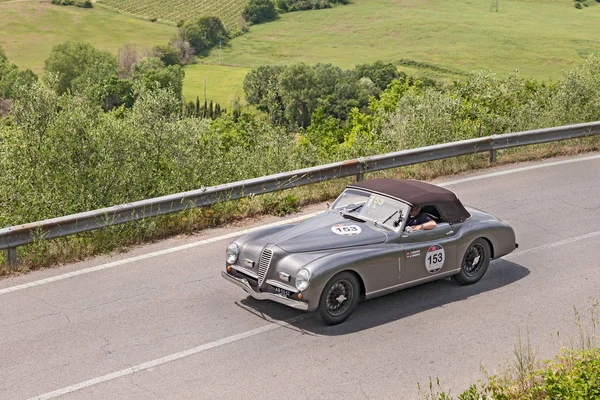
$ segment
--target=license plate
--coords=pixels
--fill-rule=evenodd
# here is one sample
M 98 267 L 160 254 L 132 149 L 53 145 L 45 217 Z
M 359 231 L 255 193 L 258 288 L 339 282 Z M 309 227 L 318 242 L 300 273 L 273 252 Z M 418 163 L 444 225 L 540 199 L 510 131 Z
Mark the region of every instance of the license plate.
M 275 292 L 285 297 L 289 297 L 291 293 L 289 290 L 282 289 L 278 287 L 274 287 Z

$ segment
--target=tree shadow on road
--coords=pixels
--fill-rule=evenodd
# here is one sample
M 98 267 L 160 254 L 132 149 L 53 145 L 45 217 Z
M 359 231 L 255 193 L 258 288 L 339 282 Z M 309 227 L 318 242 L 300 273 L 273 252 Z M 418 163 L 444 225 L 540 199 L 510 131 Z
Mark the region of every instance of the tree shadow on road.
M 347 321 L 341 324 L 333 326 L 326 326 L 321 323 L 314 312 L 315 318 L 304 319 L 290 324 L 301 330 L 310 333 L 329 336 L 343 335 L 372 328 L 395 321 L 429 310 L 447 305 L 454 302 L 461 301 L 480 294 L 493 291 L 516 282 L 526 277 L 530 273 L 528 269 L 518 264 L 501 259 L 492 262 L 484 278 L 479 282 L 473 285 L 463 286 L 450 279 L 444 279 L 407 289 L 381 297 L 359 303 L 357 308 Z M 259 301 L 249 297 L 240 302 L 242 306 L 258 315 L 275 320 L 285 320 L 303 314 L 298 311 L 277 303 L 266 301 Z M 502 298 L 498 296 L 498 303 L 501 304 Z

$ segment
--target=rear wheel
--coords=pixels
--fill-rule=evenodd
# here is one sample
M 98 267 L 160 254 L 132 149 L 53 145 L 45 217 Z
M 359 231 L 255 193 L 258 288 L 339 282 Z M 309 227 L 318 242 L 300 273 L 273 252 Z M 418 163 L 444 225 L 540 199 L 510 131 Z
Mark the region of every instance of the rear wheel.
M 355 275 L 350 272 L 342 272 L 331 278 L 324 288 L 319 301 L 318 312 L 319 316 L 323 323 L 330 325 L 338 324 L 346 320 L 354 310 L 358 302 L 360 293 L 360 288 L 358 280 Z
M 473 284 L 479 281 L 485 274 L 489 266 L 491 255 L 491 251 L 489 243 L 484 238 L 479 238 L 471 243 L 464 254 L 459 274 L 455 275 L 454 279 L 461 284 L 466 285 Z

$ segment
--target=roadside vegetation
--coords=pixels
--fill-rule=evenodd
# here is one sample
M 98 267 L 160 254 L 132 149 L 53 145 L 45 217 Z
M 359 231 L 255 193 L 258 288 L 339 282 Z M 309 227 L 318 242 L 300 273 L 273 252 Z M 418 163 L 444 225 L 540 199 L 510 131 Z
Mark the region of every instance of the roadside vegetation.
M 528 333 L 524 336 L 519 332 L 518 343 L 514 346 L 513 361 L 501 367 L 499 374 L 486 374 L 485 378 L 472 385 L 466 390 L 455 397 L 450 392 L 443 389 L 443 384 L 438 380 L 431 380 L 426 388 L 418 385 L 421 398 L 428 400 L 525 400 L 558 399 L 600 399 L 600 349 L 597 312 L 598 302 L 595 301 L 590 310 L 589 322 L 575 309 L 575 324 L 578 328 L 577 337 L 561 349 L 560 353 L 552 359 L 540 360 L 536 355 L 536 351 L 531 344 Z
M 381 62 L 359 65 L 349 71 L 325 64 L 312 67 L 304 64 L 259 68 L 248 73 L 246 95 L 256 108 L 241 107 L 224 110 L 220 116 L 188 113 L 190 105 L 180 96 L 184 73 L 179 65 L 167 65 L 158 57 L 149 57 L 130 63 L 86 44 L 73 42 L 55 46 L 45 64 L 45 73 L 38 77 L 29 71 L 19 70 L 5 55 L 0 56 L 0 82 L 3 116 L 0 123 L 0 217 L 0 226 L 10 226 L 103 207 L 340 160 L 469 138 L 600 119 L 600 58 L 593 56 L 552 85 L 514 75 L 504 79 L 489 73 L 477 73 L 449 86 L 417 79 L 398 73 L 392 65 Z M 266 211 L 278 214 L 293 212 L 299 204 L 326 199 L 339 190 L 340 181 L 313 189 L 305 188 L 173 215 L 64 239 L 43 241 L 19 249 L 19 257 L 30 268 L 63 260 L 71 260 L 126 245 Z M 486 164 L 483 157 L 476 156 L 402 169 L 402 173 L 424 178 Z M 569 144 L 542 147 L 543 152 L 530 149 L 505 152 L 509 160 L 562 152 Z M 572 151 L 598 149 L 599 140 L 591 137 L 570 144 Z

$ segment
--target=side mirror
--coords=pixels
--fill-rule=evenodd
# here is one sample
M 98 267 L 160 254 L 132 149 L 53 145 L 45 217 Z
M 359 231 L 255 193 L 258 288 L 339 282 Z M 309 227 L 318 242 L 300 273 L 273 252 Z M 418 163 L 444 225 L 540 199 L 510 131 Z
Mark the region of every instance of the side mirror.
M 408 226 L 404 228 L 403 236 L 405 236 L 405 237 L 412 233 L 413 231 L 412 227 Z

